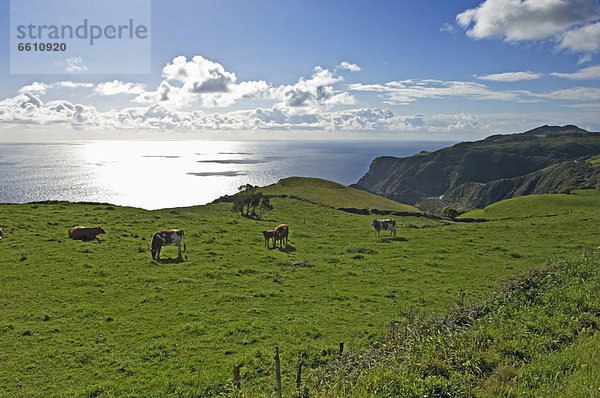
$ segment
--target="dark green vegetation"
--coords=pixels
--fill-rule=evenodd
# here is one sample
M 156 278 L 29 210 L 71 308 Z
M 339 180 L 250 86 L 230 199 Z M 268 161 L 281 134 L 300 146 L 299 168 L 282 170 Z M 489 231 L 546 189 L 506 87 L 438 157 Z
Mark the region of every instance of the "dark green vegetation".
M 270 200 L 274 209 L 256 220 L 231 212 L 231 203 L 151 211 L 107 205 L 61 203 L 0 205 L 1 226 L 8 237 L 0 242 L 0 396 L 168 396 L 201 397 L 233 393 L 232 365 L 241 363 L 243 395 L 273 396 L 273 357 L 275 344 L 281 348 L 284 396 L 292 395 L 298 359 L 304 359 L 304 381 L 314 394 L 340 393 L 337 381 L 326 380 L 319 390 L 312 389 L 324 370 L 335 361 L 339 341 L 344 341 L 348 355 L 357 355 L 389 333 L 389 324 L 416 309 L 425 323 L 446 313 L 458 301 L 482 303 L 509 278 L 563 256 L 578 255 L 600 243 L 600 194 L 594 190 L 565 195 L 565 203 L 546 200 L 530 207 L 537 210 L 530 214 L 526 202 L 500 210 L 497 217 L 488 209 L 490 221 L 479 223 L 453 223 L 413 216 L 397 217 L 398 236 L 376 238 L 370 224 L 371 215 L 358 215 L 334 209 L 338 207 L 368 207 L 324 191 L 321 196 L 331 198 L 330 207 L 292 198 L 275 197 Z M 186 230 L 187 261 L 177 261 L 175 247 L 162 248 L 163 262 L 152 262 L 148 250 L 151 233 L 167 227 Z M 283 221 L 290 225 L 290 244 L 282 249 L 266 249 L 260 230 L 272 228 Z M 566 363 L 580 352 L 589 354 L 588 347 L 595 340 L 575 339 L 572 334 L 560 344 L 555 363 Z M 99 243 L 68 240 L 67 229 L 76 224 L 91 226 L 102 224 L 107 231 Z M 522 366 L 543 370 L 547 362 L 532 354 Z M 314 181 L 307 179 L 306 193 L 314 189 Z M 369 383 L 374 386 L 380 376 L 374 373 Z
M 480 141 L 462 143 L 431 153 L 423 153 L 407 158 L 381 157 L 374 160 L 367 173 L 354 187 L 379 194 L 404 203 L 416 204 L 428 198 L 443 197 L 440 209 L 445 206 L 464 209 L 483 207 L 501 200 L 523 195 L 565 192 L 580 189 L 600 187 L 600 171 L 597 166 L 599 160 L 590 161 L 589 157 L 600 154 L 600 133 L 591 133 L 573 126 L 556 127 L 545 126 L 520 134 L 492 136 Z

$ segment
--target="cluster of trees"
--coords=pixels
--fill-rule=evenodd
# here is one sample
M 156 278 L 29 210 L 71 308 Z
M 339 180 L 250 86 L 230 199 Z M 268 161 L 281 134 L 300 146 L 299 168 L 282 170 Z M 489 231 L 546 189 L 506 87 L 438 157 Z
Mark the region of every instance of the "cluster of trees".
M 270 199 L 261 192 L 257 192 L 258 186 L 254 186 L 250 184 L 246 184 L 238 187 L 239 192 L 235 195 L 232 207 L 232 211 L 239 212 L 241 216 L 257 218 L 261 217 L 263 212 L 269 211 L 273 209 L 273 207 L 270 203 Z

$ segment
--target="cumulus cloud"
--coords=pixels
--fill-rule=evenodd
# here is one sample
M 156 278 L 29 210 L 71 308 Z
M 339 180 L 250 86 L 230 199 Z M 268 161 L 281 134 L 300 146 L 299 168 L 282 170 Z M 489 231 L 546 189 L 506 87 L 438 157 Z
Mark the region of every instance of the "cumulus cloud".
M 487 0 L 475 8 L 467 10 L 457 15 L 457 22 L 464 28 L 468 28 L 467 35 L 479 39 L 497 36 L 502 37 L 509 41 L 532 40 L 544 39 L 564 33 L 568 28 L 594 21 L 600 15 L 598 4 L 596 0 L 498 0 Z
M 277 106 L 293 112 L 298 112 L 303 113 L 314 112 L 319 109 L 329 107 L 335 105 L 350 105 L 355 103 L 355 98 L 347 92 L 341 92 L 334 90 L 333 85 L 343 80 L 343 77 L 337 76 L 327 69 L 318 66 L 314 68 L 313 73 L 310 79 L 305 79 L 301 77 L 298 82 L 293 85 L 284 85 L 270 89 L 270 98 L 282 101 Z
M 165 78 L 154 91 L 141 91 L 134 101 L 140 103 L 159 103 L 163 106 L 173 108 L 183 108 L 195 105 L 207 107 L 223 107 L 230 106 L 240 99 L 245 98 L 259 98 L 267 94 L 269 86 L 263 81 L 245 81 L 238 84 L 235 73 L 226 71 L 221 64 L 208 60 L 201 56 L 194 56 L 189 62 L 185 56 L 177 56 L 162 69 L 162 76 Z
M 45 94 L 47 90 L 47 89 L 51 87 L 51 85 L 39 82 L 36 81 L 29 85 L 23 86 L 18 92 L 19 94 L 26 93 L 30 93 Z
M 585 68 L 573 73 L 561 73 L 557 72 L 550 74 L 557 77 L 575 80 L 585 80 L 600 79 L 600 65 L 596 65 Z
M 464 11 L 456 16 L 456 20 L 459 25 L 467 30 L 467 35 L 475 39 L 498 37 L 510 42 L 551 39 L 557 43 L 559 49 L 567 49 L 577 52 L 598 52 L 600 48 L 600 29 L 597 20 L 600 15 L 600 9 L 597 0 L 486 0 L 477 7 Z
M 107 82 L 99 83 L 94 89 L 93 93 L 104 96 L 108 96 L 121 94 L 136 95 L 142 94 L 145 90 L 144 89 L 144 85 L 139 83 L 132 83 L 130 82 L 126 83 L 116 80 L 111 82 Z
M 480 76 L 475 75 L 475 77 L 481 80 L 493 81 L 506 82 L 514 82 L 526 80 L 533 80 L 540 79 L 543 75 L 539 73 L 535 73 L 530 71 L 523 72 L 507 72 L 503 73 L 491 74 Z

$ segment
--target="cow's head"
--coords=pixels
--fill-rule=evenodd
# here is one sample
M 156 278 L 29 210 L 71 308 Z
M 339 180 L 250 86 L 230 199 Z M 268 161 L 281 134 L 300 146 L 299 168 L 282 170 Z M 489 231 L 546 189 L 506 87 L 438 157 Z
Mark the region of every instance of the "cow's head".
M 100 234 L 106 234 L 106 232 L 103 228 L 102 226 L 98 226 L 97 229 L 97 233 Z
M 0 229 L 0 239 L 1 239 L 5 237 L 7 236 L 3 233 L 3 232 L 1 228 Z
M 371 222 L 371 226 L 373 226 L 373 228 L 376 224 L 376 219 L 372 219 Z

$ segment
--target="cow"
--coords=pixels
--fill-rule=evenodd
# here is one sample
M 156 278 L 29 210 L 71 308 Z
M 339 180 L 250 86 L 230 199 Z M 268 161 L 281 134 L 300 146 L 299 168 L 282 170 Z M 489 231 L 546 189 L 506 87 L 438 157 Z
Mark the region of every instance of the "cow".
M 261 231 L 265 240 L 265 246 L 267 247 L 269 246 L 268 241 L 269 243 L 270 239 L 274 239 L 274 230 L 264 230 L 262 231 Z
M 99 240 L 97 235 L 102 234 L 106 234 L 106 232 L 100 225 L 92 228 L 80 226 L 75 226 L 68 230 L 68 234 L 69 238 L 76 240 L 82 240 L 86 241 L 93 240 Z
M 280 247 L 283 247 L 283 243 L 285 239 L 285 244 L 287 247 L 287 243 L 289 235 L 289 229 L 288 225 L 284 224 L 280 224 L 272 231 L 274 231 L 273 236 L 274 234 L 273 240 L 274 238 L 274 246 L 272 247 L 276 247 L 278 240 L 280 243 Z
M 3 232 L 1 228 L 0 229 L 0 240 L 1 240 L 7 236 L 3 233 Z
M 374 229 L 377 236 L 378 238 L 380 235 L 380 230 L 390 230 L 390 235 L 396 236 L 396 220 L 392 219 L 380 220 L 373 219 L 372 218 L 371 225 Z
M 184 231 L 177 229 L 168 229 L 155 232 L 152 237 L 151 244 L 151 251 L 153 260 L 160 260 L 160 252 L 162 247 L 173 244 L 178 246 L 178 258 L 182 257 L 181 249 L 181 245 L 183 242 L 184 252 L 187 252 L 186 246 L 184 240 Z

